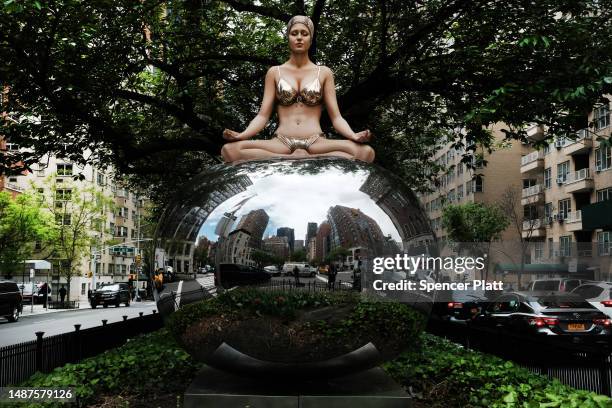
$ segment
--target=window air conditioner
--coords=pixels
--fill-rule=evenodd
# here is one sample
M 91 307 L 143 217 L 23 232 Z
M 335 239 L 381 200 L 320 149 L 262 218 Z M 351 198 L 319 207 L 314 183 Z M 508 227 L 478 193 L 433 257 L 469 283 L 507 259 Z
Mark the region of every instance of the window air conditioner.
M 554 146 L 558 149 L 562 148 L 563 147 L 565 142 L 563 141 L 565 140 L 556 140 L 554 144 Z
M 557 177 L 557 184 L 560 185 L 564 184 L 566 180 L 566 177 L 564 176 L 561 176 Z
M 600 164 L 596 166 L 596 172 L 600 172 L 602 171 L 602 167 L 604 167 Z

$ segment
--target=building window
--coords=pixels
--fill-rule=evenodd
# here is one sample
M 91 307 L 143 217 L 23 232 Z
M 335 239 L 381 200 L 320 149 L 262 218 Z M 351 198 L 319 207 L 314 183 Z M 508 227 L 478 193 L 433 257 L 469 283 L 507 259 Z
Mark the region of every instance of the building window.
M 554 254 L 554 249 L 553 238 L 548 238 L 548 250 L 549 256 L 548 254 L 549 259 L 552 259 Z
M 534 258 L 537 260 L 539 260 L 543 258 L 544 254 L 544 242 L 539 241 L 534 243 Z
M 605 147 L 601 147 L 595 150 L 595 158 L 596 170 L 599 171 L 607 169 L 612 167 L 612 148 L 609 146 Z
M 544 156 L 549 154 L 551 150 L 550 143 L 548 143 L 544 146 L 543 151 Z
M 464 188 L 463 184 L 460 184 L 457 188 L 457 201 L 461 201 L 463 199 L 464 193 Z
M 457 175 L 459 176 L 463 174 L 464 169 L 464 165 L 463 163 L 459 163 L 457 167 Z
M 549 168 L 546 168 L 544 172 L 544 188 L 546 189 L 550 189 L 552 184 L 552 170 L 549 166 Z
M 475 176 L 473 180 L 473 191 L 476 192 L 483 192 L 483 181 L 481 176 Z
M 569 164 L 569 160 L 564 162 L 557 165 L 557 183 L 560 184 L 564 183 L 567 179 L 567 175 L 569 174 L 570 165 Z
M 610 238 L 611 236 L 611 231 L 603 231 L 597 233 L 598 255 L 610 255 L 612 251 L 611 252 L 612 247 Z
M 71 199 L 72 190 L 70 189 L 58 189 L 56 190 L 55 199 L 58 201 L 70 201 Z
M 102 173 L 98 172 L 97 174 L 97 178 L 96 178 L 98 186 L 103 186 L 105 185 L 104 180 L 104 175 Z
M 86 293 L 86 287 L 87 287 L 86 283 L 82 283 L 81 286 L 81 295 L 85 295 Z
M 71 215 L 69 214 L 56 214 L 55 217 L 56 224 L 61 225 L 71 225 Z
M 19 149 L 19 145 L 14 143 L 6 143 L 6 150 L 9 151 L 18 151 Z
M 569 199 L 565 199 L 563 200 L 559 200 L 558 203 L 559 212 L 558 210 L 558 216 L 560 220 L 563 220 L 567 218 L 569 212 L 571 212 L 571 200 Z
M 571 256 L 571 236 L 567 235 L 569 236 L 561 236 L 560 239 L 560 256 L 564 257 L 568 257 Z
M 611 188 L 601 189 L 603 190 L 598 190 L 596 193 L 597 198 L 597 202 L 607 201 L 608 200 L 612 200 L 612 186 Z
M 552 211 L 553 211 L 552 207 L 552 203 L 545 203 L 544 209 L 544 213 L 545 221 L 547 222 L 551 222 L 552 220 Z
M 73 174 L 73 165 L 71 164 L 57 164 L 57 175 L 60 176 L 72 176 Z
M 594 121 L 595 129 L 598 130 L 608 127 L 610 124 L 610 117 L 609 104 L 604 105 L 598 108 L 594 109 Z

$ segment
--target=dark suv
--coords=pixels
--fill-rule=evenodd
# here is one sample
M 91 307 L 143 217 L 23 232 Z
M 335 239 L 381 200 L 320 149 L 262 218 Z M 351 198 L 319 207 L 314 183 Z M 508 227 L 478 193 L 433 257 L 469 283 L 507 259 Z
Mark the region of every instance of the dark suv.
M 0 316 L 4 316 L 9 322 L 13 322 L 17 321 L 22 310 L 22 294 L 16 283 L 11 281 L 0 281 Z
M 114 283 L 110 284 L 106 284 L 101 286 L 93 292 L 90 298 L 90 302 L 91 308 L 96 308 L 100 303 L 104 307 L 108 307 L 108 305 L 114 305 L 118 308 L 122 302 L 127 306 L 130 306 L 131 297 L 129 287 L 127 283 Z

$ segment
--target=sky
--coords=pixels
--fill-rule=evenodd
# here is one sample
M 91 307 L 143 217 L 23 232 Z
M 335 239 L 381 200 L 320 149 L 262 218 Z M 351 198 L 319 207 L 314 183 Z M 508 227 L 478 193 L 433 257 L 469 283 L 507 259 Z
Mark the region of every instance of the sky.
M 308 222 L 316 222 L 318 226 L 325 219 L 330 206 L 339 205 L 358 209 L 378 222 L 385 236 L 390 234 L 394 240 L 400 242 L 400 236 L 389 218 L 374 202 L 369 196 L 359 190 L 368 175 L 364 170 L 349 174 L 335 167 L 317 175 L 283 174 L 262 175 L 258 174 L 248 175 L 253 183 L 245 191 L 229 199 L 217 207 L 210 215 L 200 230 L 199 236 L 206 236 L 209 240 L 216 241 L 218 237 L 213 231 L 224 213 L 235 209 L 244 198 L 251 197 L 236 212 L 237 219 L 234 228 L 242 216 L 253 210 L 264 209 L 270 217 L 267 228 L 264 233 L 264 238 L 270 235 L 276 235 L 276 229 L 280 227 L 289 227 L 295 229 L 295 240 L 304 240 Z

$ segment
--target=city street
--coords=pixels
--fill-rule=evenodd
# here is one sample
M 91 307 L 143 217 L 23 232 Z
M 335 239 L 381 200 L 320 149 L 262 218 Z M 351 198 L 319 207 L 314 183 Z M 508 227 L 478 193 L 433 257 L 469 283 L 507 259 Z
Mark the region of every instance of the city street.
M 43 330 L 45 337 L 59 334 L 74 331 L 74 324 L 81 324 L 81 329 L 102 325 L 101 319 L 106 319 L 110 323 L 121 321 L 123 315 L 127 315 L 129 319 L 138 317 L 140 311 L 147 315 L 157 309 L 155 302 L 151 301 L 144 302 L 132 302 L 130 307 L 121 306 L 117 308 L 113 307 L 91 309 L 85 302 L 80 309 L 49 313 L 43 313 L 20 317 L 19 321 L 11 323 L 4 319 L 0 319 L 0 347 L 36 339 L 35 332 Z

